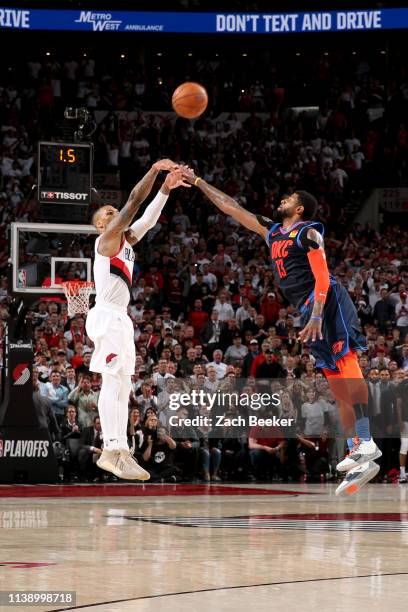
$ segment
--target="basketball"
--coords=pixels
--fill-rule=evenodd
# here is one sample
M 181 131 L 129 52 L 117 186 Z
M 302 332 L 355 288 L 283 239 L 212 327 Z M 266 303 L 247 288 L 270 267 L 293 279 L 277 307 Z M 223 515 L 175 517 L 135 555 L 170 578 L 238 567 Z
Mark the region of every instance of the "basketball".
M 190 119 L 199 117 L 206 109 L 208 104 L 208 97 L 206 89 L 200 84 L 193 82 L 185 82 L 178 87 L 174 92 L 172 98 L 172 106 L 175 112 L 181 117 Z

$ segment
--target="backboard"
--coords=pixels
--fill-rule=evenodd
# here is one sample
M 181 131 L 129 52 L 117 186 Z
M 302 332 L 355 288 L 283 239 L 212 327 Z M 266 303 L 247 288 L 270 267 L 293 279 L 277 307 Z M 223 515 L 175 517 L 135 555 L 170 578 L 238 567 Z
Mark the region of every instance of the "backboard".
M 10 258 L 12 266 L 12 293 L 22 296 L 32 294 L 41 296 L 63 294 L 61 282 L 75 279 L 93 282 L 92 267 L 95 240 L 98 234 L 93 225 L 86 225 L 16 222 L 11 224 L 10 247 Z

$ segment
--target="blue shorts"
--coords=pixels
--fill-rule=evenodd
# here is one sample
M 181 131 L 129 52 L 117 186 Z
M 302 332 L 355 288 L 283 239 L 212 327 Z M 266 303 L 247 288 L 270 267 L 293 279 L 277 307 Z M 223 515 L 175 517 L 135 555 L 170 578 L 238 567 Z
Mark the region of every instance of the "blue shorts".
M 312 355 L 316 358 L 316 368 L 326 368 L 335 372 L 339 371 L 336 362 L 351 350 L 367 350 L 366 340 L 362 333 L 356 309 L 345 287 L 336 283 L 331 283 L 323 313 L 322 328 L 323 340 L 318 340 L 309 343 Z M 313 295 L 300 309 L 302 329 L 310 319 L 313 307 Z

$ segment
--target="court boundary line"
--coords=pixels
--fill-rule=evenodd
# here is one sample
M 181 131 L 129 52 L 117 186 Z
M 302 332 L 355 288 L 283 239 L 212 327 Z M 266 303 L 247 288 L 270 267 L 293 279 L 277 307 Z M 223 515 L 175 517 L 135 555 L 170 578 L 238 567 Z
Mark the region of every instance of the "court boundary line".
M 345 580 L 389 576 L 399 576 L 408 575 L 408 572 L 395 572 L 393 573 L 384 573 L 350 576 L 340 576 L 325 578 L 318 578 L 298 580 L 288 581 L 282 581 L 243 585 L 234 585 L 230 586 L 209 588 L 178 592 L 148 595 L 138 597 L 104 601 L 77 606 L 62 608 L 52 609 L 48 612 L 62 612 L 106 605 L 158 598 L 165 597 L 188 595 L 199 593 L 204 593 L 228 590 L 232 590 L 248 588 L 255 588 L 259 587 L 309 583 L 325 581 Z

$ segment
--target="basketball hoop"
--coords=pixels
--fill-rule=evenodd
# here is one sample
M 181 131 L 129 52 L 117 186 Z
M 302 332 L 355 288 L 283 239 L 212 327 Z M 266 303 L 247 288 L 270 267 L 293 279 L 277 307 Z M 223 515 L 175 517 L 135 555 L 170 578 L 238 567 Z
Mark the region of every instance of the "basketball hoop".
M 95 284 L 92 282 L 73 280 L 74 281 L 66 281 L 61 283 L 68 303 L 68 313 L 69 317 L 73 317 L 76 314 L 86 314 L 89 310 L 89 298 Z

